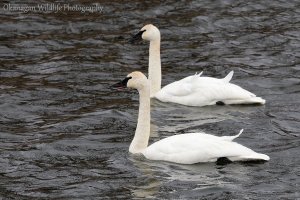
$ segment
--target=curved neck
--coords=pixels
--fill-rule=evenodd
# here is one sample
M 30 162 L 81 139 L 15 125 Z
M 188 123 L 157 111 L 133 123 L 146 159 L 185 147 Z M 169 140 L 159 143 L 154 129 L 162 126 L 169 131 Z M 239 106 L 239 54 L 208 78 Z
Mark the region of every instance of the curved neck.
M 137 153 L 142 153 L 143 150 L 147 148 L 150 135 L 150 87 L 148 83 L 143 89 L 138 90 L 139 92 L 139 102 L 140 102 L 139 106 L 139 110 L 137 126 L 135 133 L 135 135 L 131 143 L 128 151 L 134 154 Z
M 153 97 L 161 88 L 161 66 L 160 47 L 160 38 L 157 39 L 152 41 L 150 41 L 149 54 L 149 61 L 148 76 L 149 81 L 150 79 L 151 87 L 150 96 Z

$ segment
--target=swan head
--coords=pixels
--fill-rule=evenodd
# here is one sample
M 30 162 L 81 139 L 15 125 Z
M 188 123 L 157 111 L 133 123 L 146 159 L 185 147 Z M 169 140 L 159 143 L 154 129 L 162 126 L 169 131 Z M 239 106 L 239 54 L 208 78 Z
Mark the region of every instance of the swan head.
M 144 74 L 138 71 L 136 71 L 127 75 L 127 77 L 121 81 L 113 85 L 112 87 L 117 89 L 132 88 L 139 90 L 141 90 L 147 87 L 149 87 L 149 83 L 148 80 Z
M 159 29 L 155 26 L 151 24 L 148 24 L 144 26 L 140 31 L 144 32 L 142 34 L 142 39 L 149 41 L 151 41 L 155 40 L 160 39 L 160 33 Z
M 155 26 L 151 24 L 148 24 L 141 28 L 141 29 L 137 34 L 132 37 L 131 42 L 135 42 L 133 41 L 144 39 L 142 40 L 151 41 L 160 40 L 160 33 L 159 29 Z

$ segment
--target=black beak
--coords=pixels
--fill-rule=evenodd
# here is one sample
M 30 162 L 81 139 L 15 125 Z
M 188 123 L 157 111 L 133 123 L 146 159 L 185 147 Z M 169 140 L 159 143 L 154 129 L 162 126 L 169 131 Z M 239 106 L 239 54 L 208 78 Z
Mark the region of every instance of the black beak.
M 131 43 L 135 43 L 133 42 L 138 41 L 142 40 L 142 35 L 144 31 L 145 33 L 145 30 L 141 31 L 140 31 L 132 37 L 129 41 Z
M 111 86 L 111 88 L 120 90 L 123 89 L 127 88 L 127 84 L 128 80 L 132 78 L 133 77 L 126 77 L 125 79 Z

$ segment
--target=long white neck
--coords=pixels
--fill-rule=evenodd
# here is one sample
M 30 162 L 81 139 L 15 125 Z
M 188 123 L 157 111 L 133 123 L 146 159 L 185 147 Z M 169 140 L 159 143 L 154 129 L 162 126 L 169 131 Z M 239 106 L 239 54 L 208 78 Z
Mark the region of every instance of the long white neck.
M 149 83 L 142 89 L 138 90 L 139 92 L 139 100 L 140 104 L 139 105 L 139 110 L 137 126 L 135 133 L 135 135 L 131 143 L 128 151 L 134 154 L 137 153 L 142 153 L 143 150 L 147 148 L 150 135 L 150 87 Z
M 151 41 L 150 40 L 149 54 L 149 58 L 148 79 L 150 80 L 151 84 L 150 96 L 153 97 L 161 88 L 161 66 L 160 47 L 160 37 L 155 40 Z

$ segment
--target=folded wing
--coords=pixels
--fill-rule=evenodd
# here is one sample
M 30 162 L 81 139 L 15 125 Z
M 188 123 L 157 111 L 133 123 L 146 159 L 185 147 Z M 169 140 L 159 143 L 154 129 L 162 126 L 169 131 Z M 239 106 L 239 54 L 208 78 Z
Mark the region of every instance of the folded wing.
M 144 154 L 146 158 L 153 160 L 160 160 L 179 163 L 184 164 L 192 164 L 202 162 L 215 162 L 218 158 L 225 157 L 232 161 L 236 161 L 241 160 L 241 161 L 250 160 L 269 160 L 269 157 L 266 155 L 257 153 L 250 149 L 246 147 L 235 142 L 230 141 L 224 138 L 206 134 L 202 133 L 190 133 L 188 134 L 182 134 L 169 137 L 159 141 L 151 145 L 145 150 Z
M 264 104 L 265 100 L 246 90 L 236 85 L 229 82 L 234 74 L 232 70 L 226 77 L 222 79 L 218 79 L 209 77 L 199 77 L 198 75 L 190 76 L 178 81 L 172 83 L 166 86 L 159 91 L 155 96 L 158 99 L 164 102 L 172 102 L 192 106 L 198 106 L 213 105 L 221 101 L 225 104 L 248 104 L 257 103 Z

